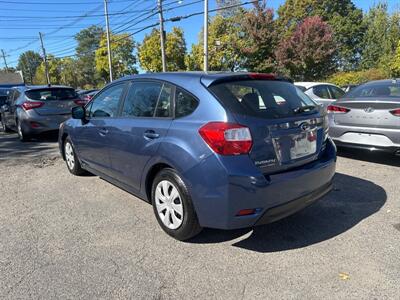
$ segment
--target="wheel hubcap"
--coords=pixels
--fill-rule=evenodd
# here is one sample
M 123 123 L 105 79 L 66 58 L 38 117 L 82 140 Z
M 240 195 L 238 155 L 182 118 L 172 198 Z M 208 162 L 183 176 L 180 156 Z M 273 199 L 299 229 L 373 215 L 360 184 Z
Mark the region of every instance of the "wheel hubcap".
M 157 211 L 160 218 L 164 225 L 171 229 L 176 229 L 180 227 L 183 221 L 183 206 L 181 198 L 178 190 L 170 181 L 164 180 L 159 182 L 156 188 L 155 195 L 155 202 Z
M 67 164 L 70 170 L 72 170 L 73 169 L 75 164 L 75 160 L 72 146 L 71 145 L 68 141 L 65 145 L 65 156 Z

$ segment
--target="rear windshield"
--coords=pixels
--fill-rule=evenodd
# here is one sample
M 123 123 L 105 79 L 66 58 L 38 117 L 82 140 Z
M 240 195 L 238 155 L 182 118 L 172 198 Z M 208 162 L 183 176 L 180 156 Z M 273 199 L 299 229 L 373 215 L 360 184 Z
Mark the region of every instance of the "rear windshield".
M 292 116 L 299 112 L 298 108 L 304 107 L 308 107 L 307 112 L 317 107 L 317 104 L 314 102 L 298 88 L 291 83 L 279 81 L 255 80 L 247 80 L 243 81 L 237 81 L 217 84 L 210 87 L 210 90 L 213 92 L 226 108 L 235 113 L 255 116 L 265 118 L 280 118 Z M 301 111 L 304 113 L 307 111 Z
M 27 97 L 33 100 L 39 100 L 43 101 L 50 100 L 72 100 L 78 98 L 78 96 L 74 89 L 68 88 L 46 88 L 42 89 L 38 89 L 26 91 L 25 93 Z
M 346 94 L 346 98 L 355 98 L 360 97 L 364 98 L 365 97 L 369 98 L 380 97 L 389 97 L 400 98 L 400 83 L 372 83 L 370 84 L 365 84 L 357 87 L 353 89 Z

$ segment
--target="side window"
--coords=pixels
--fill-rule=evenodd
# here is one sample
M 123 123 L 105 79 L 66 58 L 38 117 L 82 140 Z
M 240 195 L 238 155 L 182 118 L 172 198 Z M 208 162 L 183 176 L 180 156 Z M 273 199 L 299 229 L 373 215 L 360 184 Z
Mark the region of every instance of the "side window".
M 173 88 L 172 86 L 164 83 L 159 97 L 155 114 L 155 117 L 165 117 L 167 118 L 172 116 L 171 107 L 172 100 L 173 94 Z
M 175 106 L 175 117 L 177 118 L 186 116 L 190 114 L 196 109 L 198 105 L 198 101 L 192 96 L 186 92 L 178 88 L 176 89 Z
M 162 84 L 157 82 L 134 82 L 131 87 L 129 91 L 125 100 L 122 112 L 122 116 L 143 117 L 153 117 L 158 101 L 160 97 L 162 88 Z
M 317 86 L 313 87 L 313 93 L 317 96 L 323 99 L 330 99 L 331 97 L 328 90 L 327 86 L 323 85 L 319 85 L 321 86 Z
M 334 86 L 329 86 L 329 89 L 331 94 L 333 98 L 334 99 L 338 99 L 342 97 L 345 93 L 344 91 Z
M 21 93 L 17 90 L 15 90 L 14 93 L 12 101 L 14 103 L 17 101 L 20 96 Z
M 118 111 L 119 102 L 123 92 L 125 84 L 117 84 L 105 90 L 98 95 L 92 102 L 89 109 L 89 117 L 115 117 Z

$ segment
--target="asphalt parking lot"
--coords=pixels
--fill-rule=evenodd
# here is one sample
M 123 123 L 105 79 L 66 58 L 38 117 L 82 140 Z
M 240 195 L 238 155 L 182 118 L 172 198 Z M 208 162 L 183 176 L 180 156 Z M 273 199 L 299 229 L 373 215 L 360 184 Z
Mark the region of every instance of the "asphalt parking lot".
M 7 135 L 0 133 L 0 298 L 12 299 L 31 298 L 74 298 L 85 299 L 98 298 L 167 299 L 191 298 L 210 299 L 345 299 L 400 299 L 400 158 L 379 155 L 367 155 L 361 152 L 342 152 L 339 157 L 334 191 L 316 204 L 293 216 L 275 223 L 253 229 L 232 231 L 206 230 L 190 242 L 178 242 L 164 234 L 154 218 L 151 206 L 95 176 L 75 177 L 70 175 L 59 155 L 55 138 L 51 136 L 27 143 L 19 143 L 15 134 Z

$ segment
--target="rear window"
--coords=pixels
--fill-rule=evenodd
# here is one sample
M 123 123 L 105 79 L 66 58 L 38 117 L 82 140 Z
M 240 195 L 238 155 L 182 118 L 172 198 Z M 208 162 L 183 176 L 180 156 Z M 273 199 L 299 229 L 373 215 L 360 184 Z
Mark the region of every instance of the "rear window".
M 54 100 L 71 100 L 75 99 L 79 97 L 75 91 L 74 89 L 66 88 L 45 88 L 43 89 L 38 89 L 26 91 L 25 93 L 27 97 L 33 100 L 39 100 L 43 101 Z
M 300 107 L 317 107 L 317 104 L 314 102 L 297 87 L 291 83 L 279 81 L 252 80 L 238 81 L 217 84 L 210 87 L 210 90 L 213 92 L 226 108 L 235 113 L 249 115 L 266 118 L 281 118 L 296 115 L 295 111 Z
M 375 83 L 373 84 L 367 84 L 356 87 L 346 94 L 346 98 L 352 98 L 363 97 L 370 98 L 379 97 L 391 97 L 400 98 L 400 83 Z

